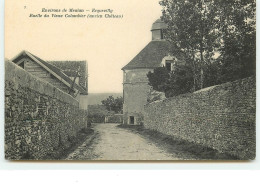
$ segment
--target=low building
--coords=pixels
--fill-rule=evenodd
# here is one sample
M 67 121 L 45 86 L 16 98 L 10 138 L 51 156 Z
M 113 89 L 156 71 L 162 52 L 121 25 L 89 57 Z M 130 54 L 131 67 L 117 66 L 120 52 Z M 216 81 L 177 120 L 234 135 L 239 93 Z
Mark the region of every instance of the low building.
M 114 115 L 109 115 L 105 116 L 105 123 L 123 123 L 123 114 L 112 114 Z
M 14 57 L 11 61 L 33 75 L 48 82 L 54 86 L 67 93 L 74 97 L 79 103 L 80 109 L 87 110 L 88 105 L 87 102 L 88 88 L 87 90 L 87 67 L 86 61 L 70 61 L 48 62 L 38 57 L 27 51 L 23 51 Z

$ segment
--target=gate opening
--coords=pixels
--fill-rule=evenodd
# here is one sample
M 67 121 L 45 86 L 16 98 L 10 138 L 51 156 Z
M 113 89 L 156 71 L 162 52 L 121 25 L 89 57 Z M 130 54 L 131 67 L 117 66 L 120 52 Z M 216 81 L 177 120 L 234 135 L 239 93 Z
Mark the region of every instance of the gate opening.
M 130 124 L 134 124 L 134 116 L 130 116 Z

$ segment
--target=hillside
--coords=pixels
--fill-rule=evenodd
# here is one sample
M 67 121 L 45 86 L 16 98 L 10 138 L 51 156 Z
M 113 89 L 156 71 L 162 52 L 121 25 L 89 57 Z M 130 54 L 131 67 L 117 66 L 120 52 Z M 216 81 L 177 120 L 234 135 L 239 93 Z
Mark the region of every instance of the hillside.
M 108 98 L 109 96 L 113 96 L 114 98 L 118 97 L 123 96 L 123 93 L 89 93 L 88 98 L 88 105 L 97 105 L 101 104 L 101 101 Z

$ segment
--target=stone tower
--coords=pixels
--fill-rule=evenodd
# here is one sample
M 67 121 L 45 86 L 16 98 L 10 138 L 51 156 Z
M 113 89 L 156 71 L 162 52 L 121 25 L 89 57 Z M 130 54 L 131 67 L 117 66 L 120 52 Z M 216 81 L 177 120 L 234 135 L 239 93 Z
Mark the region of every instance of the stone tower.
M 152 33 L 152 41 L 149 42 L 144 49 L 139 52 L 127 65 L 122 68 L 123 72 L 123 94 L 124 102 L 123 106 L 124 120 L 124 124 L 133 124 L 135 125 L 142 124 L 143 120 L 143 116 L 144 106 L 147 102 L 148 95 L 151 87 L 148 84 L 147 73 L 158 67 L 162 66 L 163 59 L 169 55 L 170 48 L 170 44 L 165 40 L 163 35 L 163 31 L 166 27 L 165 23 L 159 19 L 153 23 L 151 31 Z

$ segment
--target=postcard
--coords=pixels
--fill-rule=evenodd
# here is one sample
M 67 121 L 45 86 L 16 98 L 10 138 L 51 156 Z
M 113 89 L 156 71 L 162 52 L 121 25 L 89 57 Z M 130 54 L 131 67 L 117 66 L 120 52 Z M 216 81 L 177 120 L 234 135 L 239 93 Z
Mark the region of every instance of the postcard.
M 132 0 L 79 0 L 75 1 L 69 0 L 5 0 L 5 113 L 5 160 L 71 160 L 94 161 L 165 161 L 206 160 L 254 160 L 256 155 L 256 1 L 242 1 L 173 0 L 146 0 L 142 1 Z

